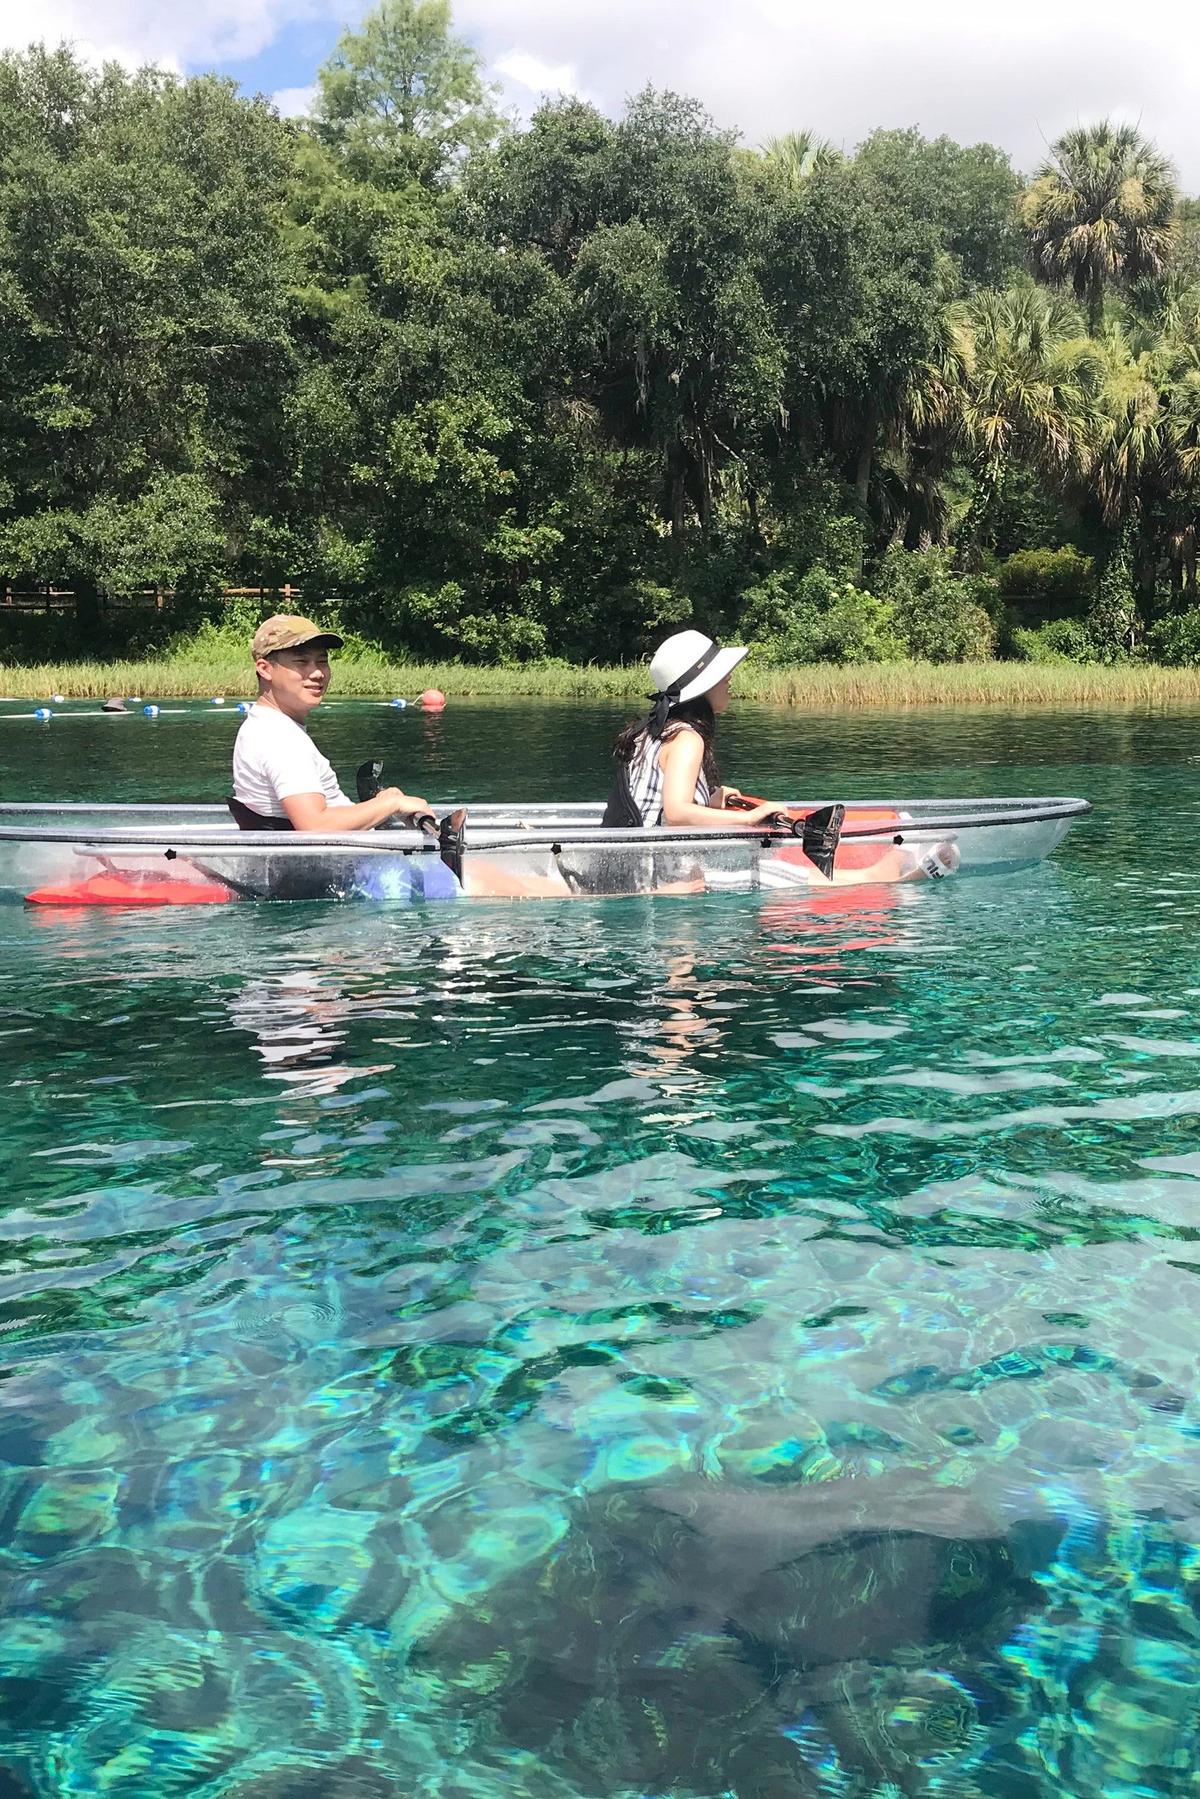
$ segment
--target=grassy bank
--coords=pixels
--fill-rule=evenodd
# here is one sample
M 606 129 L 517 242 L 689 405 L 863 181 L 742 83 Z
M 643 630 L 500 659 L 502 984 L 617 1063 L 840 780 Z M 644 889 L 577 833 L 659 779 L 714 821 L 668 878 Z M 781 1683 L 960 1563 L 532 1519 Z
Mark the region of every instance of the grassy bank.
M 781 705 L 892 709 L 956 706 L 1125 705 L 1153 707 L 1200 703 L 1200 670 L 1171 669 L 1140 663 L 1109 667 L 1069 664 L 1039 665 L 1010 662 L 938 665 L 915 663 L 875 664 L 853 667 L 826 665 L 780 669 L 755 667 L 752 659 L 737 675 L 737 693 L 743 698 Z M 359 657 L 346 653 L 335 659 L 335 692 L 342 696 L 415 698 L 425 686 L 440 687 L 451 698 L 478 696 L 635 701 L 645 694 L 648 680 L 644 667 L 573 667 L 559 662 L 493 669 L 456 664 L 393 664 L 375 655 Z M 243 652 L 199 654 L 184 652 L 145 661 L 79 662 L 0 668 L 0 695 L 43 702 L 55 693 L 73 699 L 134 694 L 157 698 L 240 697 L 253 691 L 252 671 Z

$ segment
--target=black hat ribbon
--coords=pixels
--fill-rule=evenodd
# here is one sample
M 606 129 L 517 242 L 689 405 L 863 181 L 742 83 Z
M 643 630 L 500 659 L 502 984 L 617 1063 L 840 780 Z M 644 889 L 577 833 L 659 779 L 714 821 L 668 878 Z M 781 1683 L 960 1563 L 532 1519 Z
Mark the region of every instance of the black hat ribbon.
M 673 706 L 679 703 L 682 690 L 698 677 L 712 662 L 719 653 L 720 645 L 714 640 L 708 650 L 664 689 L 652 693 L 648 696 L 653 702 L 647 721 L 647 730 L 650 737 L 656 740 L 661 738 Z

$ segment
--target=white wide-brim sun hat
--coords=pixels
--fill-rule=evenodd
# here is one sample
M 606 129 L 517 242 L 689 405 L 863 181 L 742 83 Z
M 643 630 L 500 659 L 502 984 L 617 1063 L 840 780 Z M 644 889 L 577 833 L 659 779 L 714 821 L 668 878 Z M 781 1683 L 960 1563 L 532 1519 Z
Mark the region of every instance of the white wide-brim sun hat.
M 686 630 L 673 635 L 658 648 L 650 666 L 650 677 L 655 694 L 670 694 L 674 704 L 684 703 L 709 691 L 728 675 L 748 654 L 748 647 L 718 646 L 707 635 L 695 630 Z

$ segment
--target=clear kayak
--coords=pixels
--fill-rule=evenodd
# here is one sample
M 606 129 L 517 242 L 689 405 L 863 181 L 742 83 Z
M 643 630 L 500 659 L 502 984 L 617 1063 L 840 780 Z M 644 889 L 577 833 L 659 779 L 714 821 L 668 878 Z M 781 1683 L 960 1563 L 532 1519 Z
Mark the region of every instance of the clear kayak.
M 1074 819 L 1091 810 L 1087 801 L 1074 798 L 847 801 L 833 851 L 814 860 L 798 822 L 830 811 L 826 802 L 797 803 L 774 823 L 719 831 L 685 828 L 612 829 L 601 826 L 602 805 L 481 805 L 455 817 L 455 830 L 428 833 L 412 828 L 321 834 L 239 830 L 224 806 L 84 804 L 0 805 L 0 898 L 47 906 L 215 904 L 247 900 L 354 900 L 406 903 L 474 897 L 551 898 L 801 890 L 1003 873 L 1039 862 L 1059 844 Z

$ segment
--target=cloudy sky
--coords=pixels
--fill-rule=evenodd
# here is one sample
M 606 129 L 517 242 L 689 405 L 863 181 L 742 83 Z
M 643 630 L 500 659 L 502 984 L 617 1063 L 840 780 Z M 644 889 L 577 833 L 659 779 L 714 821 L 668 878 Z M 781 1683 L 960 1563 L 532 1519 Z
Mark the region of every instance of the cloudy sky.
M 784 130 L 807 126 L 849 149 L 875 125 L 917 125 L 928 134 L 999 143 L 1027 170 L 1061 129 L 1105 114 L 1138 122 L 1175 161 L 1187 190 L 1200 193 L 1200 38 L 1195 5 L 1179 0 L 1089 0 L 1008 0 L 984 6 L 968 0 L 859 0 L 852 6 L 805 0 L 455 0 L 456 25 L 479 48 L 510 106 L 527 113 L 542 92 L 578 91 L 611 112 L 648 81 L 698 96 L 721 124 L 737 127 L 750 144 Z M 70 39 L 91 56 L 114 55 L 127 62 L 156 60 L 189 72 L 215 68 L 300 110 L 315 68 L 362 7 L 347 0 L 103 0 L 0 0 L 0 44 L 21 47 L 33 38 Z

